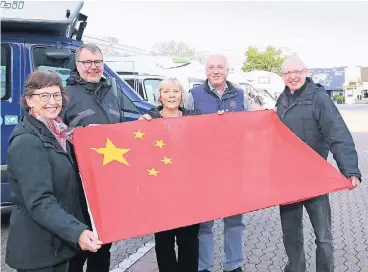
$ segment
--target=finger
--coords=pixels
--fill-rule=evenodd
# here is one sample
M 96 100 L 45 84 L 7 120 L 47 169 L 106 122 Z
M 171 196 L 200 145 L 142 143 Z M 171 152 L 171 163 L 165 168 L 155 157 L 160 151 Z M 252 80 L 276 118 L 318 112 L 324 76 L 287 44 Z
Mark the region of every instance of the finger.
M 224 114 L 224 110 L 219 110 L 217 113 L 220 115 Z
M 87 248 L 87 250 L 96 252 L 101 246 L 88 239 L 85 244 Z

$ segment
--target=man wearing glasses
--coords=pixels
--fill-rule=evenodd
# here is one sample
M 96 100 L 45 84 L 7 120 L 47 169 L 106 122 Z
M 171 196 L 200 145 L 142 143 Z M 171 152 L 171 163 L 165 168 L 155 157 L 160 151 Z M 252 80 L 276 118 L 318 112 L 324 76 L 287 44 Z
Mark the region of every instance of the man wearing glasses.
M 358 157 L 352 137 L 337 108 L 322 86 L 316 84 L 308 76 L 308 70 L 304 64 L 295 54 L 283 61 L 281 72 L 286 87 L 277 100 L 276 111 L 282 122 L 302 140 L 323 158 L 327 159 L 330 150 L 342 174 L 351 180 L 353 186 L 356 187 L 360 184 L 361 174 L 358 167 Z M 284 245 L 288 259 L 284 272 L 306 271 L 306 262 L 304 250 L 303 223 L 303 207 L 305 207 L 311 221 L 316 237 L 316 272 L 330 272 L 334 270 L 333 241 L 331 226 L 331 211 L 328 194 L 293 204 L 280 206 L 280 213 Z M 298 182 L 298 177 L 295 177 L 295 182 Z
M 110 90 L 110 86 L 102 76 L 104 69 L 103 55 L 99 47 L 92 44 L 84 44 L 75 52 L 76 68 L 71 73 L 67 81 L 67 85 L 65 89 L 69 100 L 65 105 L 60 115 L 66 124 L 72 129 L 79 126 L 85 126 L 97 124 L 112 124 L 122 122 L 121 105 L 120 99 Z M 83 265 L 87 259 L 87 272 L 108 272 L 110 265 L 110 252 L 111 244 L 105 244 L 95 253 L 88 253 L 82 252 L 70 261 L 69 266 L 69 272 L 83 272 Z M 82 210 L 87 224 L 92 229 L 91 221 L 89 217 L 87 205 L 82 186 L 80 183 L 80 201 Z

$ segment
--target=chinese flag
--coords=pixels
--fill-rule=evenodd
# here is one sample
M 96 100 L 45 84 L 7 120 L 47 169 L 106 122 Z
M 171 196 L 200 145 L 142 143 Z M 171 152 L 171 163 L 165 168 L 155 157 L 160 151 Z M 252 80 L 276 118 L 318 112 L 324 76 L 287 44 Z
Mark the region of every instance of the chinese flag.
M 76 129 L 74 136 L 74 144 L 86 195 L 95 227 L 100 239 L 105 243 L 138 236 L 256 210 L 281 204 L 291 203 L 335 191 L 351 188 L 351 183 L 331 165 L 305 144 L 281 123 L 275 112 L 271 111 L 227 113 L 221 116 L 216 114 L 129 122 L 120 124 L 96 126 Z

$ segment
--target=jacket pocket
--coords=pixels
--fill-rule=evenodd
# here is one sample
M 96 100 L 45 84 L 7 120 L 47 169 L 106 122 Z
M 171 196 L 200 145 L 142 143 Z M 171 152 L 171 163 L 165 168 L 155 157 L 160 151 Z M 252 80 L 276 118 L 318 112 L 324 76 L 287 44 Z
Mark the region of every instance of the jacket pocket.
M 57 256 L 62 244 L 61 240 L 55 236 L 54 235 L 51 241 L 51 246 L 54 251 L 54 255 L 55 257 Z

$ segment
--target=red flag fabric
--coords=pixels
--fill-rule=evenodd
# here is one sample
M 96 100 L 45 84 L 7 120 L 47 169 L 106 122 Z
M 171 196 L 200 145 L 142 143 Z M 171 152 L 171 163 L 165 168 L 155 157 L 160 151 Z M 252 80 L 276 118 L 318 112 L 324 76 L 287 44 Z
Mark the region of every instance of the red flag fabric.
M 292 133 L 279 119 L 274 111 L 247 112 L 227 113 L 221 116 L 217 114 L 137 121 L 119 124 L 95 126 L 77 129 L 74 135 L 74 145 L 86 195 L 96 230 L 100 239 L 105 243 L 147 234 L 265 208 L 277 205 L 295 202 L 327 193 L 351 188 L 351 183 L 332 166 Z

